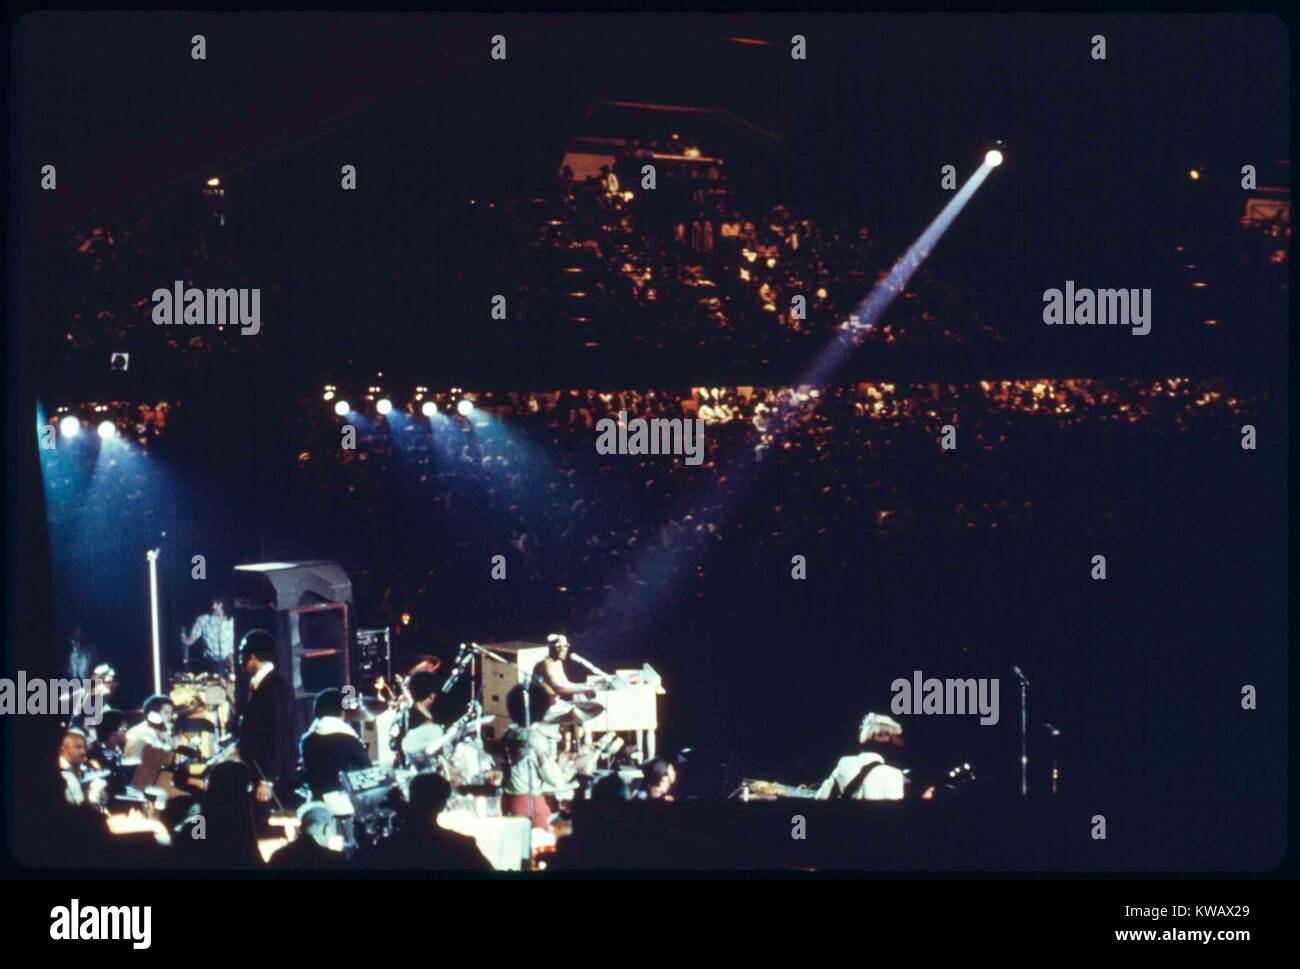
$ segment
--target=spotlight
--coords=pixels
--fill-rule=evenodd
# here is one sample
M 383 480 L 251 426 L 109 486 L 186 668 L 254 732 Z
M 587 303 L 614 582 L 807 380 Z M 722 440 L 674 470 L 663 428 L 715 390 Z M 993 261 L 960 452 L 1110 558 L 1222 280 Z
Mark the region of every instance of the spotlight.
M 60 420 L 59 427 L 60 431 L 63 436 L 69 438 L 74 438 L 79 434 L 81 429 L 79 419 L 73 415 L 67 415 Z
M 98 425 L 97 432 L 101 439 L 108 440 L 116 436 L 117 430 L 113 422 L 109 420 L 105 420 Z
M 424 416 L 431 419 L 437 412 L 437 405 L 432 401 L 425 401 L 421 407 L 421 411 Z
M 338 416 L 343 417 L 347 415 L 350 410 L 350 406 L 346 400 L 340 400 L 335 404 L 334 411 Z
M 389 414 L 392 409 L 392 402 L 387 398 L 382 398 L 377 403 L 376 407 L 378 412 L 381 416 Z
M 1189 171 L 1189 175 L 1190 179 L 1194 181 L 1199 180 L 1200 176 L 1199 170 L 1193 169 Z
M 994 149 L 987 152 L 985 158 L 985 163 L 991 167 L 996 167 L 1002 164 L 1004 157 L 1001 151 Z
M 467 417 L 475 410 L 474 405 L 469 399 L 463 399 L 457 403 L 457 411 L 462 417 Z

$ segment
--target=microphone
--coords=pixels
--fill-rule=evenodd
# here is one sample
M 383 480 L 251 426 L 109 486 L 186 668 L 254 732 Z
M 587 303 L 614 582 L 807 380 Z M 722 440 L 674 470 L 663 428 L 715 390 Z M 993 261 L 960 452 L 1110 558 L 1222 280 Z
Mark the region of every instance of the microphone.
M 511 665 L 509 660 L 490 650 L 483 647 L 476 643 L 470 643 L 467 648 L 497 662 L 507 665 Z
M 445 694 L 456 684 L 473 657 L 473 653 L 467 645 L 461 644 L 452 668 L 442 686 L 439 692 Z
M 1018 665 L 1013 665 L 1011 668 L 1013 673 L 1026 685 L 1029 685 L 1029 681 Z
M 609 675 L 600 669 L 583 657 L 570 650 L 569 657 L 598 676 L 605 677 Z

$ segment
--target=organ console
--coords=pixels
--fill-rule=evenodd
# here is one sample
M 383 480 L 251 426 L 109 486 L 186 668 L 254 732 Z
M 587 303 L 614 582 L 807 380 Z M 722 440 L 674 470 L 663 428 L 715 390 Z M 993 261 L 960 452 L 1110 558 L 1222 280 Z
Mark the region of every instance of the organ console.
M 584 685 L 594 691 L 594 702 L 604 707 L 603 712 L 585 722 L 584 727 L 597 741 L 602 734 L 610 732 L 633 732 L 637 734 L 639 747 L 648 759 L 656 755 L 657 697 L 665 692 L 659 675 L 647 664 L 639 670 L 617 670 L 613 676 L 589 678 Z
M 597 715 L 582 717 L 584 730 L 594 739 L 611 732 L 636 734 L 639 747 L 647 757 L 655 756 L 657 725 L 657 700 L 665 691 L 658 673 L 647 664 L 638 669 L 620 669 L 611 674 L 603 673 L 591 676 L 581 685 L 593 695 L 588 699 L 603 708 Z M 485 713 L 493 716 L 493 720 L 484 731 L 498 739 L 510 723 L 505 696 L 513 686 L 523 682 L 548 655 L 548 646 L 520 641 L 485 644 L 482 659 L 483 704 Z M 598 669 L 577 657 L 571 657 L 592 670 Z

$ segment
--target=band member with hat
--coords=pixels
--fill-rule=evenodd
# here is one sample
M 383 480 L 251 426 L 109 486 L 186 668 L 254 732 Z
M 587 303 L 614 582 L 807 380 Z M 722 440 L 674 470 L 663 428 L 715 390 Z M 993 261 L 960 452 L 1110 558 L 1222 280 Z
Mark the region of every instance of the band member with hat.
M 544 688 L 550 696 L 562 699 L 578 696 L 582 697 L 595 695 L 593 691 L 581 684 L 574 683 L 568 679 L 564 666 L 564 661 L 570 653 L 570 645 L 565 634 L 552 633 L 548 637 L 548 656 L 538 666 L 536 671 Z
M 823 782 L 816 795 L 817 799 L 900 800 L 904 799 L 906 776 L 903 771 L 886 763 L 884 753 L 891 747 L 902 747 L 902 726 L 890 717 L 869 712 L 861 723 L 858 740 L 862 749 L 859 753 L 841 758 L 832 774 Z

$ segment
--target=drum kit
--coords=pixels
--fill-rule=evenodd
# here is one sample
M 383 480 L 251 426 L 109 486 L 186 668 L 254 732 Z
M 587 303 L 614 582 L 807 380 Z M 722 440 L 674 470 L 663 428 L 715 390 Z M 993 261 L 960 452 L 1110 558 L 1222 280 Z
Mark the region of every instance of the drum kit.
M 174 676 L 169 696 L 176 710 L 176 718 L 172 730 L 175 745 L 192 751 L 197 758 L 210 758 L 219 748 L 219 737 L 229 728 L 233 706 L 232 684 L 217 674 L 180 672 Z

